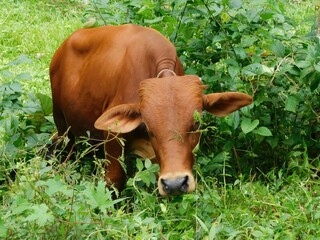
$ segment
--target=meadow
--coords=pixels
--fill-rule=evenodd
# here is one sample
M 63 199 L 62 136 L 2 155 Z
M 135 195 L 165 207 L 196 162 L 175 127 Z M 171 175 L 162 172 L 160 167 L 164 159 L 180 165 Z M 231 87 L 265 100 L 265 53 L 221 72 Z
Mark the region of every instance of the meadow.
M 312 1 L 235 0 L 153 1 L 149 0 L 111 1 L 96 0 L 87 5 L 81 0 L 7 0 L 1 2 L 0 33 L 0 239 L 7 239 L 320 239 L 320 124 L 319 106 L 320 94 L 320 43 L 317 35 L 317 4 Z M 61 42 L 74 31 L 82 27 L 94 27 L 106 24 L 120 24 L 130 22 L 152 27 L 159 30 L 173 42 L 188 74 L 198 74 L 208 86 L 208 91 L 224 91 L 237 90 L 246 92 L 254 96 L 254 104 L 227 117 L 218 119 L 205 114 L 201 119 L 203 131 L 194 171 L 198 185 L 195 192 L 181 196 L 160 197 L 156 189 L 156 174 L 160 167 L 148 161 L 135 160 L 137 173 L 128 180 L 127 187 L 116 200 L 112 198 L 113 189 L 106 189 L 104 181 L 104 159 L 83 159 L 81 151 L 75 160 L 64 163 L 59 154 L 46 160 L 44 153 L 55 131 L 52 115 L 51 94 L 48 71 L 51 58 Z

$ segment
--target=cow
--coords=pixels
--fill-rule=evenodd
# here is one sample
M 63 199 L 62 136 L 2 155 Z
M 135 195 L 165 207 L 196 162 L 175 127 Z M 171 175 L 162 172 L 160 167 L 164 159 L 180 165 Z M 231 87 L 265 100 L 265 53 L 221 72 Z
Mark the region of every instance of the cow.
M 198 76 L 185 74 L 174 45 L 156 30 L 146 27 L 129 24 L 117 26 L 106 26 L 89 29 L 79 29 L 63 42 L 54 55 L 50 65 L 50 75 L 53 105 L 53 115 L 59 137 L 68 134 L 70 150 L 76 139 L 89 133 L 90 138 L 104 141 L 104 153 L 107 160 L 105 177 L 107 185 L 115 187 L 121 191 L 126 185 L 126 174 L 119 159 L 123 153 L 123 147 L 119 138 L 125 139 L 124 155 L 131 151 L 142 158 L 148 158 L 161 167 L 158 176 L 158 192 L 162 195 L 182 194 L 192 192 L 196 185 L 192 170 L 194 162 L 193 150 L 198 143 L 200 135 L 199 124 L 194 117 L 196 112 L 201 114 L 204 110 L 219 117 L 224 116 L 252 103 L 252 97 L 246 94 L 237 92 L 230 92 L 203 94 L 205 87 Z

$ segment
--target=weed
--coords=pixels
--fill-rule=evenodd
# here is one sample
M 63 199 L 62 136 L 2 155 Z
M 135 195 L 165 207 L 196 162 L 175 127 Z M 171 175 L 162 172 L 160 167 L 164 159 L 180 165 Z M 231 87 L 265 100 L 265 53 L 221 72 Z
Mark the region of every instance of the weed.
M 318 127 L 319 71 L 319 43 L 310 29 L 314 19 L 313 6 L 311 1 L 216 1 L 106 1 L 95 0 L 85 6 L 81 0 L 65 1 L 8 0 L 2 3 L 0 42 L 0 182 L 0 238 L 9 239 L 225 239 L 314 239 L 320 238 L 319 173 L 319 131 Z M 174 42 L 187 73 L 200 75 L 211 91 L 236 90 L 249 92 L 255 96 L 255 104 L 223 119 L 215 119 L 205 114 L 202 118 L 196 113 L 195 118 L 202 124 L 202 138 L 197 155 L 196 176 L 198 185 L 195 192 L 187 195 L 161 198 L 156 191 L 156 175 L 160 167 L 137 159 L 133 164 L 137 171 L 135 175 L 129 177 L 126 189 L 116 200 L 112 198 L 115 190 L 106 188 L 103 180 L 105 160 L 94 156 L 89 164 L 80 160 L 81 154 L 75 156 L 76 161 L 62 164 L 58 155 L 46 160 L 39 152 L 49 140 L 54 130 L 52 118 L 48 68 L 53 52 L 69 34 L 82 26 L 81 17 L 88 27 L 105 23 L 117 24 L 131 22 L 151 26 L 161 31 Z M 84 144 L 84 152 L 92 152 L 92 146 Z

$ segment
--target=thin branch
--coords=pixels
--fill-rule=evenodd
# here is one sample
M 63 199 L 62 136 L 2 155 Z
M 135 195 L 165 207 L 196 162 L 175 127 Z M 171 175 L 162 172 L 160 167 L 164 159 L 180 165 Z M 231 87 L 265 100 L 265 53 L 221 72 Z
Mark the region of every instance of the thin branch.
M 104 25 L 107 25 L 107 23 L 102 15 L 100 10 L 97 5 L 96 0 L 94 0 L 93 3 L 95 9 L 98 14 L 104 23 Z
M 178 36 L 178 32 L 180 28 L 182 22 L 182 18 L 183 18 L 187 7 L 188 1 L 189 0 L 187 0 L 183 9 L 181 13 L 180 18 L 178 23 L 178 27 L 177 27 L 175 36 L 173 40 L 173 42 L 175 42 Z

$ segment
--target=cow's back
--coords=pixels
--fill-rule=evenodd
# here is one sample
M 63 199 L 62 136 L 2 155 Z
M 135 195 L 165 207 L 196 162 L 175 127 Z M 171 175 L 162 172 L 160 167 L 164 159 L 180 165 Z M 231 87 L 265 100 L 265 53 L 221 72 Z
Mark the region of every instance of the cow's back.
M 89 129 L 95 137 L 102 138 L 102 133 L 95 130 L 93 126 L 96 119 L 101 115 L 104 110 L 123 103 L 138 102 L 138 94 L 139 82 L 147 78 L 155 77 L 158 69 L 166 66 L 159 66 L 162 65 L 171 64 L 172 61 L 178 61 L 178 66 L 182 71 L 180 62 L 177 58 L 175 49 L 172 44 L 156 31 L 149 28 L 129 24 L 121 26 L 108 26 L 90 29 L 81 29 L 72 34 L 61 46 L 54 55 L 50 68 L 50 73 L 52 90 L 54 114 L 55 120 L 60 134 L 71 126 L 72 133 L 77 136 L 84 135 Z

